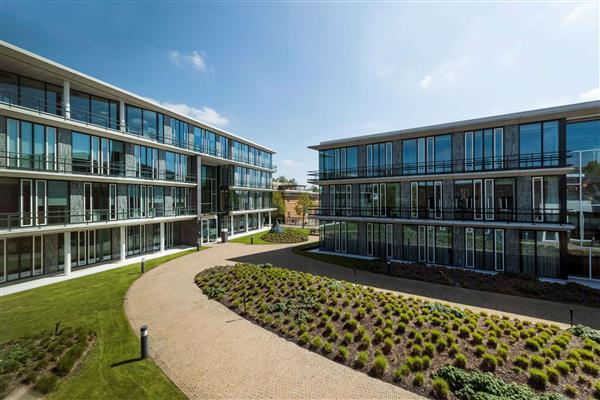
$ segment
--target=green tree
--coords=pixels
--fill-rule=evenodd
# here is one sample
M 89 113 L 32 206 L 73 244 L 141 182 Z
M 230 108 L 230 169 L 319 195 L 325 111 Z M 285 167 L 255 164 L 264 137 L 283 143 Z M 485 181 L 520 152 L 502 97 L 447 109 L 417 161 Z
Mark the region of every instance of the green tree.
M 285 204 L 282 193 L 278 191 L 274 191 L 272 195 L 272 206 L 277 209 L 276 214 L 276 218 L 280 218 L 284 217 L 285 213 Z
M 295 204 L 295 210 L 296 214 L 302 216 L 302 228 L 306 227 L 305 226 L 305 219 L 310 209 L 314 207 L 314 203 L 311 197 L 306 193 L 304 193 L 299 196 L 296 206 Z

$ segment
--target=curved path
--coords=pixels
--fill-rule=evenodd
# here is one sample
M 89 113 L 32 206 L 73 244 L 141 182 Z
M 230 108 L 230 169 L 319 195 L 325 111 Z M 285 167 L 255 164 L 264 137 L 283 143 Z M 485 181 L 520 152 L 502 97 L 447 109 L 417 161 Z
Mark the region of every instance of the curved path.
M 155 361 L 189 398 L 329 398 L 387 398 L 418 399 L 417 395 L 350 369 L 280 338 L 273 333 L 245 320 L 216 301 L 209 301 L 194 284 L 194 277 L 199 271 L 217 265 L 231 264 L 236 262 L 269 263 L 302 271 L 360 283 L 382 289 L 435 299 L 476 311 L 484 311 L 535 321 L 555 321 L 563 327 L 567 327 L 570 307 L 574 309 L 577 323 L 600 327 L 600 317 L 597 309 L 571 304 L 565 304 L 465 289 L 381 275 L 359 270 L 355 277 L 351 269 L 315 260 L 293 253 L 290 248 L 295 245 L 250 245 L 228 243 L 217 245 L 207 250 L 176 259 L 150 271 L 133 283 L 126 297 L 125 311 L 134 330 L 144 323 L 148 324 L 150 335 L 150 352 Z
M 136 281 L 128 291 L 125 302 L 125 310 L 131 324 L 136 331 L 145 322 L 149 328 L 150 354 L 159 366 L 189 398 L 219 398 L 256 399 L 260 398 L 295 399 L 324 398 L 421 399 L 420 396 L 348 368 L 298 346 L 244 319 L 217 302 L 208 300 L 194 283 L 194 277 L 199 271 L 217 265 L 232 264 L 231 257 L 242 257 L 261 252 L 287 248 L 291 245 L 248 245 L 229 243 L 215 246 L 207 250 L 176 259 L 150 271 Z

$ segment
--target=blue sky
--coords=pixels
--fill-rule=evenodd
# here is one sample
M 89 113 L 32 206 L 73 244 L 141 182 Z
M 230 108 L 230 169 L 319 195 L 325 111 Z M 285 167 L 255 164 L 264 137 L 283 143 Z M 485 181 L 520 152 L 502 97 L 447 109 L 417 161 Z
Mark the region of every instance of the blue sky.
M 600 95 L 599 8 L 596 2 L 516 2 L 494 3 L 475 2 L 327 3 L 303 2 L 286 3 L 110 2 L 14 2 L 0 0 L 0 35 L 2 39 L 140 95 L 154 99 L 200 119 L 275 149 L 279 172 L 305 182 L 307 170 L 317 168 L 317 152 L 306 149 L 308 145 L 331 139 L 595 99 Z

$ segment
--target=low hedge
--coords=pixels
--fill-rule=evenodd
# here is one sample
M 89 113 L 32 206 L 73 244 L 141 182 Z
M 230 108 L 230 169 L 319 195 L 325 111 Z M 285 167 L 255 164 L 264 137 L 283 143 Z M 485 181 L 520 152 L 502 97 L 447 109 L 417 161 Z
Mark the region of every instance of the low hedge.
M 267 233 L 261 237 L 262 240 L 274 243 L 296 243 L 303 242 L 308 240 L 308 235 L 304 232 L 300 230 L 291 229 L 287 229 L 280 233 L 273 233 L 271 232 Z

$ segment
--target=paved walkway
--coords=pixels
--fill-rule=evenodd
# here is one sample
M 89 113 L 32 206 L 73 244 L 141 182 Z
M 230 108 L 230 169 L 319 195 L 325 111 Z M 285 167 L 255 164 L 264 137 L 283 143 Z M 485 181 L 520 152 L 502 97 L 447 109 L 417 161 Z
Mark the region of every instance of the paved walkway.
M 125 307 L 128 318 L 136 331 L 144 323 L 148 323 L 150 352 L 155 361 L 189 398 L 280 399 L 356 398 L 371 399 L 422 399 L 420 396 L 348 368 L 298 346 L 240 317 L 216 301 L 208 300 L 195 285 L 193 278 L 200 270 L 217 265 L 230 264 L 229 258 L 233 255 L 245 256 L 260 251 L 282 249 L 290 245 L 248 245 L 228 243 L 197 253 L 179 258 L 152 270 L 134 283 L 126 296 Z
M 125 303 L 126 313 L 134 329 L 145 323 L 149 325 L 151 354 L 157 363 L 189 398 L 391 398 L 414 399 L 416 395 L 343 366 L 298 346 L 240 317 L 216 301 L 209 301 L 195 285 L 193 279 L 197 272 L 209 267 L 237 262 L 269 262 L 273 264 L 354 282 L 354 272 L 347 268 L 318 261 L 294 254 L 288 245 L 248 245 L 227 243 L 171 261 L 149 272 L 135 282 L 128 292 Z M 507 315 L 511 317 L 558 322 L 565 328 L 570 307 L 574 309 L 577 322 L 600 327 L 600 311 L 592 308 L 476 291 L 391 277 L 357 270 L 357 282 L 371 286 L 436 299 L 462 307 Z

